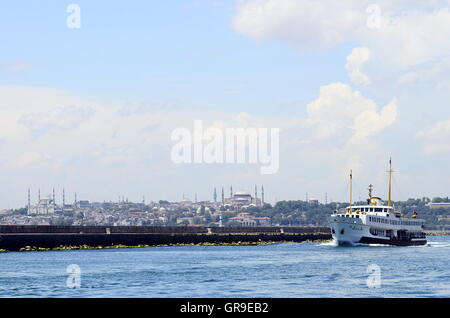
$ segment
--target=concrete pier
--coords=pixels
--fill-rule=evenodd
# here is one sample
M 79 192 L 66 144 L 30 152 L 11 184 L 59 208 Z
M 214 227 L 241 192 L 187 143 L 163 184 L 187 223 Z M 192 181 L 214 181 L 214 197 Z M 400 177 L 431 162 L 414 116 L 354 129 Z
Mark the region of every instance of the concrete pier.
M 124 245 L 128 246 L 147 245 L 183 244 L 219 243 L 287 241 L 300 242 L 311 240 L 330 240 L 331 236 L 329 228 L 325 227 L 168 227 L 146 226 L 30 226 L 4 225 L 0 228 L 0 249 L 7 250 L 19 250 L 26 247 L 49 248 L 54 248 L 66 246 L 107 246 Z

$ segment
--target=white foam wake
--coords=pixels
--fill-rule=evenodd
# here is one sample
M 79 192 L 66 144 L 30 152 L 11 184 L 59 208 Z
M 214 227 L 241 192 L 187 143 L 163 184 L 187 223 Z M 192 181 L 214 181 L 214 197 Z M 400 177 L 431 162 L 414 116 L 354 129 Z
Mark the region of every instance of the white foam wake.
M 322 246 L 330 246 L 334 247 L 338 246 L 338 244 L 337 240 L 333 240 L 335 239 L 332 240 L 328 242 L 325 242 L 319 244 Z
M 424 246 L 439 248 L 450 247 L 450 242 L 429 242 Z

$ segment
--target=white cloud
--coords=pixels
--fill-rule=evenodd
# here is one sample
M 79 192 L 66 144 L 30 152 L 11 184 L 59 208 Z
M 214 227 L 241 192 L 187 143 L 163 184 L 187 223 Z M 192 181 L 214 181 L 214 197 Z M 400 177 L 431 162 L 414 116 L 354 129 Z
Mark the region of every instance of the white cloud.
M 0 153 L 0 167 L 2 162 L 10 167 L 20 167 L 52 158 L 52 163 L 64 170 L 71 166 L 71 161 L 76 161 L 82 165 L 98 164 L 106 167 L 112 164 L 122 164 L 129 167 L 138 164 L 151 164 L 146 161 L 155 156 L 164 157 L 165 162 L 160 162 L 161 166 L 170 166 L 170 152 L 164 153 L 171 145 L 170 135 L 172 130 L 179 127 L 192 127 L 193 120 L 200 119 L 208 125 L 223 127 L 274 127 L 272 124 L 276 119 L 243 113 L 235 114 L 226 114 L 219 111 L 175 110 L 165 110 L 163 106 L 152 109 L 153 103 L 131 103 L 127 106 L 101 103 L 73 96 L 67 92 L 44 88 L 21 86 L 0 86 L 0 100 L 2 100 L 2 115 L 0 119 L 0 148 L 9 151 Z M 152 169 L 159 169 L 159 165 L 151 165 Z
M 363 97 L 359 91 L 355 91 L 348 85 L 341 83 L 333 83 L 320 88 L 320 93 L 319 97 L 307 106 L 308 112 L 308 122 L 316 131 L 316 138 L 321 139 L 346 135 L 350 132 L 350 140 L 356 141 L 363 140 L 380 132 L 395 122 L 397 111 L 396 101 L 392 101 L 378 112 L 378 106 L 373 100 Z
M 450 31 L 450 11 L 447 5 L 436 8 L 431 8 L 427 10 L 412 8 L 398 8 L 401 14 L 395 15 L 389 11 L 384 14 L 389 16 L 390 23 L 387 23 L 370 34 L 363 32 L 358 38 L 359 41 L 372 48 L 380 55 L 380 61 L 386 59 L 392 65 L 397 64 L 404 68 L 413 66 L 433 60 L 439 59 L 443 56 L 447 56 L 450 48 L 450 38 L 447 36 Z
M 425 154 L 431 156 L 445 154 L 450 153 L 450 119 L 447 120 L 439 121 L 428 127 L 422 130 L 417 133 L 417 137 L 426 142 L 423 150 Z
M 349 170 L 353 169 L 357 174 L 363 174 L 366 162 L 377 150 L 377 146 L 372 137 L 379 135 L 396 121 L 397 115 L 397 105 L 394 99 L 384 107 L 380 107 L 372 100 L 364 97 L 361 93 L 342 83 L 333 83 L 320 88 L 320 95 L 307 106 L 308 116 L 306 122 L 308 128 L 312 134 L 308 143 L 303 143 L 310 154 L 314 154 L 316 161 L 329 162 L 332 157 L 333 164 L 343 177 L 347 175 Z
M 52 130 L 63 130 L 76 128 L 84 121 L 92 117 L 94 110 L 89 107 L 82 107 L 71 105 L 57 107 L 49 111 L 28 113 L 23 115 L 19 118 L 18 123 L 27 127 L 33 135 L 40 135 Z
M 362 72 L 363 65 L 371 58 L 371 53 L 369 49 L 365 47 L 355 47 L 352 51 L 347 57 L 347 61 L 346 68 L 348 70 L 350 78 L 353 84 L 366 86 L 370 84 L 370 80 L 368 76 Z
M 446 120 L 445 120 L 434 123 L 433 125 L 425 129 L 419 131 L 417 134 L 418 137 L 425 138 L 428 140 L 438 141 L 439 140 L 443 141 L 444 140 L 448 140 L 450 137 L 450 119 Z
M 37 152 L 26 152 L 16 156 L 18 157 L 9 162 L 10 167 L 19 168 L 29 167 L 32 166 L 42 168 L 42 166 L 46 164 L 49 158 L 45 155 L 41 153 Z
M 381 0 L 376 2 L 379 11 L 366 11 L 370 4 L 375 3 L 371 0 L 343 0 L 339 1 L 325 0 L 312 1 L 306 0 L 247 0 L 238 2 L 233 19 L 233 26 L 236 31 L 252 39 L 286 42 L 302 49 L 313 47 L 330 47 L 344 42 L 353 43 L 370 51 L 375 58 L 370 62 L 375 66 L 362 73 L 361 68 L 352 63 L 364 63 L 368 58 L 363 51 L 353 53 L 348 64 L 351 80 L 358 84 L 366 84 L 371 71 L 383 78 L 381 85 L 386 81 L 386 74 L 394 74 L 397 79 L 401 76 L 406 76 L 402 81 L 417 77 L 413 74 L 405 75 L 410 68 L 433 61 L 437 63 L 450 52 L 450 10 L 447 1 L 440 0 L 432 1 L 395 1 Z M 380 24 L 376 28 L 368 27 L 368 22 L 373 20 L 373 15 L 379 13 Z
M 363 140 L 379 133 L 385 129 L 390 126 L 396 121 L 397 115 L 397 103 L 394 99 L 381 109 L 382 110 L 378 113 L 375 108 L 362 112 L 355 120 L 353 128 L 355 132 L 354 136 L 351 138 L 355 141 Z
M 123 105 L 104 104 L 74 96 L 67 92 L 44 88 L 20 86 L 0 86 L 0 99 L 4 102 L 0 119 L 0 173 L 17 181 L 17 188 L 25 183 L 38 184 L 47 183 L 53 180 L 58 183 L 66 182 L 81 187 L 98 199 L 96 187 L 106 184 L 113 194 L 126 184 L 135 188 L 145 188 L 154 186 L 153 191 L 164 191 L 183 186 L 179 184 L 171 185 L 170 177 L 183 178 L 182 173 L 170 160 L 170 150 L 173 145 L 170 136 L 173 129 L 181 127 L 192 128 L 194 119 L 203 119 L 205 127 L 225 128 L 230 127 L 257 127 L 280 128 L 280 156 L 283 161 L 295 160 L 295 167 L 302 163 L 317 162 L 317 155 L 322 160 L 329 158 L 331 152 L 334 157 L 333 165 L 344 166 L 351 159 L 353 165 L 361 161 L 361 156 L 350 155 L 349 147 L 363 147 L 360 143 L 366 144 L 368 137 L 382 132 L 392 120 L 395 106 L 385 106 L 380 111 L 375 103 L 340 82 L 322 87 L 319 97 L 308 105 L 308 118 L 277 116 L 259 116 L 247 113 L 227 114 L 219 111 L 175 110 L 134 111 L 134 106 L 126 113 Z M 208 183 L 210 171 L 198 175 L 198 179 Z M 253 174 L 249 168 L 233 167 L 239 171 Z M 329 147 L 330 141 L 338 141 L 335 146 Z M 224 178 L 233 178 L 228 170 Z M 184 171 L 191 171 L 194 167 L 186 166 Z M 259 176 L 258 166 L 253 175 Z M 288 170 L 293 167 L 289 166 L 280 167 Z M 309 144 L 302 141 L 309 138 Z
M 306 47 L 318 45 L 330 46 L 348 39 L 348 34 L 353 33 L 356 26 L 364 22 L 365 15 L 364 11 L 365 7 L 357 1 L 328 1 L 284 0 L 253 0 L 249 1 L 239 1 L 233 21 L 234 27 L 236 31 L 257 40 L 265 39 L 286 41 L 300 47 Z
M 429 84 L 437 86 L 439 88 L 447 88 L 449 81 L 448 74 L 450 70 L 450 56 L 445 56 L 414 66 L 401 73 L 398 82 L 400 85 L 421 84 Z
M 427 155 L 432 156 L 445 154 L 450 153 L 450 143 L 442 144 L 433 144 L 425 145 L 424 149 L 424 153 Z
M 339 1 L 325 0 L 241 0 L 236 6 L 232 22 L 235 31 L 253 40 L 286 43 L 301 51 L 336 48 L 340 50 L 350 45 L 357 48 L 348 57 L 346 66 L 350 80 L 375 96 L 386 98 L 397 96 L 404 110 L 403 116 L 397 116 L 398 108 L 395 99 L 382 108 L 344 84 L 322 87 L 320 96 L 308 106 L 307 128 L 300 131 L 293 140 L 300 149 L 306 149 L 301 154 L 304 161 L 328 163 L 326 158 L 331 158 L 337 169 L 345 168 L 341 175 L 347 174 L 349 168 L 362 170 L 356 173 L 367 173 L 361 168 L 370 164 L 382 157 L 392 154 L 409 160 L 407 152 L 418 147 L 414 140 L 402 134 L 412 126 L 421 127 L 425 121 L 432 119 L 447 118 L 448 108 L 444 101 L 450 99 L 449 59 L 450 45 L 450 2 L 446 0 L 423 1 L 419 0 L 343 0 Z M 417 141 L 422 142 L 424 155 L 441 155 L 448 154 L 450 136 L 447 131 L 450 126 L 446 121 L 441 121 L 418 133 Z M 396 137 L 403 146 L 392 148 L 393 139 L 386 140 L 385 147 L 378 147 L 375 141 L 383 138 L 382 133 L 395 123 Z M 448 181 L 424 186 L 422 191 L 429 193 Z M 413 159 L 410 166 L 418 166 L 420 161 Z M 378 10 L 367 10 L 373 3 Z

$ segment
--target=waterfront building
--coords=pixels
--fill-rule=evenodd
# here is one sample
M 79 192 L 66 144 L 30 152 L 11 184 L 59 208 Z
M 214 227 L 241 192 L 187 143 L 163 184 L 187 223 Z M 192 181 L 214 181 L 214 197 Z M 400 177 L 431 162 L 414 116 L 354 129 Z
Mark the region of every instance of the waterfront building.
M 228 221 L 238 223 L 242 226 L 254 227 L 255 226 L 270 226 L 270 218 L 268 217 L 256 217 L 246 212 L 241 212 L 243 213 L 239 213 L 236 217 L 231 217 Z
M 430 209 L 438 209 L 442 208 L 446 209 L 450 209 L 450 202 L 441 202 L 439 203 L 429 203 L 428 205 Z
M 82 208 L 90 208 L 91 206 L 89 201 L 87 200 L 81 200 L 77 202 L 77 207 Z

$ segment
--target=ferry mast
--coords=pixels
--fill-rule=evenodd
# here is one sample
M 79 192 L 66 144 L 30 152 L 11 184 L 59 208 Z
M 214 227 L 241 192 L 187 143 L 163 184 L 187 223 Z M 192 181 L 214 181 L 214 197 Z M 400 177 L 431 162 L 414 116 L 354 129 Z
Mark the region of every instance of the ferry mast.
M 391 207 L 391 202 L 392 184 L 392 174 L 394 171 L 392 169 L 392 160 L 390 157 L 389 164 L 390 167 L 388 172 L 389 174 L 389 178 L 388 195 L 388 206 Z
M 349 211 L 352 212 L 352 177 L 353 179 L 352 173 L 352 169 L 350 172 L 350 198 L 349 207 Z

